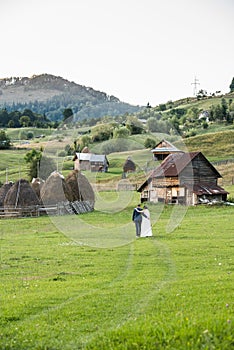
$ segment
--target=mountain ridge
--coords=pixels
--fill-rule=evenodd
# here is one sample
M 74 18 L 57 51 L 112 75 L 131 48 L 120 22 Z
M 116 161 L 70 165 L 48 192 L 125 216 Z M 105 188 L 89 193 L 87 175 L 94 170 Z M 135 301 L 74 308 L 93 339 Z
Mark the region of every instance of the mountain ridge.
M 72 82 L 59 76 L 55 76 L 51 74 L 44 73 L 39 75 L 34 75 L 31 77 L 13 77 L 0 79 L 0 108 L 6 108 L 9 110 L 17 109 L 22 110 L 26 108 L 32 109 L 37 113 L 42 113 L 52 120 L 58 120 L 62 118 L 62 110 L 66 108 L 72 108 L 74 113 L 79 115 L 80 118 L 97 118 L 106 115 L 115 115 L 127 113 L 134 113 L 142 107 L 132 105 L 121 101 L 116 97 L 89 87 Z

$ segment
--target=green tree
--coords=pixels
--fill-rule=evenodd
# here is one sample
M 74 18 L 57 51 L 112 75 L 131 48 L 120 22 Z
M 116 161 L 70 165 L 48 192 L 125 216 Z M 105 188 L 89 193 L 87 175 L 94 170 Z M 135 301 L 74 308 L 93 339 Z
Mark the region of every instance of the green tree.
M 230 87 L 230 92 L 233 92 L 234 90 L 234 76 L 232 80 L 232 81 L 229 87 Z
M 34 138 L 34 133 L 32 131 L 28 131 L 27 134 L 27 139 L 30 140 Z
M 4 130 L 0 130 L 0 149 L 9 149 L 11 145 L 11 141 L 10 139 Z
M 221 105 L 217 105 L 216 107 L 215 105 L 214 112 L 214 120 L 218 121 L 222 121 L 223 119 L 223 111 Z
M 148 137 L 148 139 L 147 137 L 144 143 L 145 148 L 151 148 L 151 149 L 155 147 L 156 145 L 156 140 L 152 138 Z
M 105 141 L 110 139 L 113 135 L 113 126 L 110 124 L 101 124 L 94 126 L 91 133 L 92 141 L 94 142 Z
M 144 132 L 144 127 L 141 121 L 135 116 L 128 116 L 126 122 L 126 126 L 129 130 L 132 135 L 136 134 L 140 134 Z
M 78 142 L 80 150 L 81 150 L 85 147 L 87 147 L 92 143 L 92 139 L 91 136 L 87 135 L 83 135 L 79 140 L 79 142 Z
M 0 109 L 0 125 L 3 127 L 7 126 L 8 123 L 10 119 L 9 115 L 6 109 L 2 109 L 1 111 Z
M 226 119 L 227 118 L 228 110 L 228 106 L 225 98 L 222 98 L 221 102 L 222 114 L 222 119 Z
M 21 126 L 26 127 L 28 127 L 30 124 L 30 118 L 31 117 L 27 116 L 24 115 L 20 117 L 19 121 L 21 125 Z
M 27 152 L 24 158 L 26 162 L 29 166 L 28 170 L 28 174 L 30 181 L 34 178 L 39 177 L 45 180 L 52 172 L 56 170 L 56 166 L 53 160 L 45 156 L 43 156 L 43 152 L 35 149 L 30 150 L 32 151 Z
M 158 120 L 156 118 L 152 117 L 150 117 L 147 121 L 147 127 L 149 131 L 154 132 L 159 132 L 160 130 L 159 131 Z
M 127 138 L 130 134 L 130 132 L 128 128 L 124 126 L 122 126 L 118 128 L 115 128 L 113 134 L 113 138 L 117 139 L 118 138 Z
M 14 128 L 15 124 L 13 120 L 11 120 L 9 121 L 7 126 L 10 128 Z
M 70 108 L 66 108 L 65 110 L 64 108 L 63 115 L 63 121 L 64 121 L 73 116 L 73 110 Z
M 38 172 L 40 161 L 42 156 L 42 152 L 35 149 L 30 150 L 32 151 L 27 152 L 24 158 L 26 162 L 27 163 L 29 164 L 28 173 L 30 180 L 30 182 L 33 178 L 37 178 L 38 176 Z
M 27 138 L 27 134 L 26 130 L 22 129 L 21 131 L 20 129 L 19 135 L 20 136 L 18 136 L 20 140 L 26 140 Z

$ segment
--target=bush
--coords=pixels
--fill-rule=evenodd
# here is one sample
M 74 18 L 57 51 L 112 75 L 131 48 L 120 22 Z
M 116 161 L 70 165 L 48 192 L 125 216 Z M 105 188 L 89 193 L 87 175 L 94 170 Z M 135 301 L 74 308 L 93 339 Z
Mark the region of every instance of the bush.
M 11 145 L 11 143 L 10 139 L 4 130 L 1 130 L 0 133 L 0 149 L 9 149 Z
M 151 148 L 151 149 L 155 147 L 156 146 L 156 142 L 155 139 L 151 138 L 146 138 L 145 142 L 144 143 L 145 148 Z
M 33 139 L 34 137 L 34 133 L 31 131 L 30 130 L 27 134 L 27 139 Z

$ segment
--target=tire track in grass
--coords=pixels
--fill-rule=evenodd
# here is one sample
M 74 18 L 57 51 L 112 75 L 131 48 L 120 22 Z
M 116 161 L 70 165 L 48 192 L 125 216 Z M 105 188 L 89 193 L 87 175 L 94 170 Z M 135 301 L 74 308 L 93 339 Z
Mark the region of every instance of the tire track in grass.
M 76 343 L 80 342 L 84 346 L 93 341 L 96 337 L 101 335 L 108 330 L 111 331 L 121 327 L 130 321 L 136 319 L 142 315 L 150 304 L 153 299 L 168 282 L 175 278 L 175 267 L 170 255 L 169 249 L 166 245 L 159 242 L 152 238 L 147 241 L 150 246 L 151 251 L 145 263 L 151 262 L 152 255 L 157 255 L 159 260 L 164 262 L 164 266 L 166 269 L 163 280 L 157 280 L 157 269 L 155 269 L 156 275 L 152 273 L 153 267 L 151 264 L 151 271 L 152 275 L 150 284 L 147 291 L 144 296 L 139 297 L 143 291 L 139 290 L 138 295 L 137 303 L 135 296 L 129 288 L 128 285 L 134 285 L 135 280 L 138 273 L 139 259 L 137 256 L 139 248 L 141 244 L 141 239 L 133 243 L 129 244 L 129 249 L 127 254 L 126 252 L 126 261 L 123 267 L 117 276 L 112 279 L 112 281 L 106 282 L 100 285 L 96 288 L 91 289 L 87 292 L 80 293 L 80 291 L 75 295 L 56 305 L 45 309 L 29 317 L 22 321 L 18 328 L 19 333 L 21 327 L 22 331 L 27 323 L 38 322 L 42 318 L 51 322 L 56 320 L 56 316 L 52 315 L 61 310 L 65 309 L 79 300 L 81 301 L 91 297 L 96 297 L 97 300 L 102 297 L 107 298 L 109 294 L 115 299 L 115 308 L 121 308 L 122 302 L 122 298 L 121 293 L 118 292 L 117 299 L 115 293 L 125 286 L 126 286 L 125 296 L 128 297 L 128 303 L 124 307 L 124 314 L 123 312 L 118 316 L 111 315 L 111 319 L 107 317 L 105 323 L 91 334 L 76 334 Z M 141 272 L 144 274 L 144 265 Z

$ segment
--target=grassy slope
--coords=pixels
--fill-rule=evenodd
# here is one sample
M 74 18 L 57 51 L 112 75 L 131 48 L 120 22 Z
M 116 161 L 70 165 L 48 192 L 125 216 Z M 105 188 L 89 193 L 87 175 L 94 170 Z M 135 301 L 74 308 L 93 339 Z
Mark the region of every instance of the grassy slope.
M 226 131 L 204 134 L 206 135 L 200 135 L 188 138 L 183 140 L 189 151 L 195 151 L 199 150 L 207 157 L 211 160 L 220 160 L 225 159 L 234 158 L 234 130 L 226 130 Z
M 229 100 L 234 98 L 234 92 L 230 93 L 228 93 L 222 96 L 223 97 L 219 96 L 211 98 L 199 99 L 201 100 L 194 99 L 190 99 L 189 103 L 187 103 L 187 99 L 185 99 L 179 100 L 174 102 L 177 107 L 178 108 L 182 108 L 189 109 L 195 107 L 204 110 L 208 110 L 210 107 L 212 105 L 217 106 L 215 105 L 221 104 L 222 98 L 225 98 L 228 104 Z
M 189 349 L 193 350 L 208 349 L 231 350 L 234 346 L 234 312 L 233 295 L 234 272 L 233 207 L 203 207 L 189 208 L 183 221 L 173 233 L 166 233 L 167 222 L 172 216 L 171 207 L 165 207 L 160 217 L 153 221 L 153 238 L 133 240 L 127 244 L 118 247 L 100 248 L 73 244 L 67 236 L 62 234 L 47 217 L 1 221 L 1 273 L 0 278 L 1 288 L 1 329 L 0 350 L 37 350 L 103 349 Z M 112 235 L 111 227 L 126 225 L 130 220 L 132 208 L 131 204 L 119 213 L 92 212 L 82 218 L 94 228 L 99 224 Z M 78 221 L 76 227 L 79 232 L 79 218 L 75 217 Z M 130 229 L 134 235 L 133 224 Z M 162 209 L 156 207 L 156 213 Z

